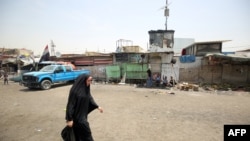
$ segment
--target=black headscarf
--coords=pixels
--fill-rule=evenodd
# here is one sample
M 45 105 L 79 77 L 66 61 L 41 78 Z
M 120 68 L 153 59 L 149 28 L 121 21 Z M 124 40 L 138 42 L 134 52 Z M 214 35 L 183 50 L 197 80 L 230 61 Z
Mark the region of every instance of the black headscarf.
M 78 77 L 74 83 L 70 90 L 70 93 L 79 93 L 77 94 L 83 93 L 83 91 L 89 92 L 90 88 L 90 86 L 87 86 L 86 81 L 90 76 L 91 75 L 84 74 L 79 76 Z
M 96 108 L 98 107 L 90 93 L 90 86 L 87 86 L 86 81 L 91 76 L 84 74 L 78 77 L 73 85 L 70 90 L 66 112 L 66 120 L 70 121 L 73 120 L 79 122 L 80 122 L 83 120 L 87 120 L 87 115 Z

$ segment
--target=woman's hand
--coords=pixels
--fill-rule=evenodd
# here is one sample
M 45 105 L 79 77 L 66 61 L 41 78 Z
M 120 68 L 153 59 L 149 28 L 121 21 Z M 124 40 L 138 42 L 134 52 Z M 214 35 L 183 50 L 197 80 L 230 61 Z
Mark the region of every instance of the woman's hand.
M 66 121 L 67 125 L 67 126 L 72 127 L 73 125 L 73 120 L 71 121 Z
M 99 113 L 103 113 L 103 108 L 102 107 L 98 107 L 98 110 L 101 112 Z

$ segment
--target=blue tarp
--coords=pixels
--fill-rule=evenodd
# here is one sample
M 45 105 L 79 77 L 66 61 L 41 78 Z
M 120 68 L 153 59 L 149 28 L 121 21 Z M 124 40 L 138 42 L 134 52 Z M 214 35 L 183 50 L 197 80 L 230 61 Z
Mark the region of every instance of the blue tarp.
M 180 62 L 183 63 L 188 63 L 195 62 L 195 56 L 193 55 L 182 55 L 184 56 L 180 56 Z

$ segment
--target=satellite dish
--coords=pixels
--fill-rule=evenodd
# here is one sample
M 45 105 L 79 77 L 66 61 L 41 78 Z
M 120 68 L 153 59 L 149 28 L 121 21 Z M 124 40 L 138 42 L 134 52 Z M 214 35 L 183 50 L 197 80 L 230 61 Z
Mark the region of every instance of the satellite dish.
M 61 57 L 61 53 L 60 52 L 56 52 L 55 55 L 57 57 Z

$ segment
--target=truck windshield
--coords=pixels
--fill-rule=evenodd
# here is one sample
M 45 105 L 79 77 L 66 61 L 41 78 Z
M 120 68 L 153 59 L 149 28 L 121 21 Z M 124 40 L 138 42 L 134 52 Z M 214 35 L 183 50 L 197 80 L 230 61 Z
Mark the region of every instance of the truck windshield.
M 56 66 L 47 66 L 43 67 L 40 71 L 41 72 L 53 72 Z

